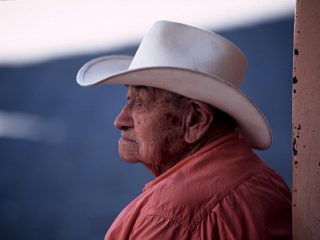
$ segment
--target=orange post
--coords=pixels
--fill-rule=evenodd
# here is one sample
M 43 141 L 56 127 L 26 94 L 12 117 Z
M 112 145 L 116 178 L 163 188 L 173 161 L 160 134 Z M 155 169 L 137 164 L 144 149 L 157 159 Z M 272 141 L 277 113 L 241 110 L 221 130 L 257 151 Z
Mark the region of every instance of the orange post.
M 320 238 L 320 0 L 297 0 L 294 32 L 293 71 L 292 115 L 293 119 L 293 234 L 295 240 L 319 240 Z

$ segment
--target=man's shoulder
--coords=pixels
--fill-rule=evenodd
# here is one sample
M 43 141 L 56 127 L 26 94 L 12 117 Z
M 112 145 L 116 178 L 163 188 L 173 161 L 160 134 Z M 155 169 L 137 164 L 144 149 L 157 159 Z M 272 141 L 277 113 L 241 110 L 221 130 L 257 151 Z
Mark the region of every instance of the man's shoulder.
M 265 166 L 243 177 L 242 179 L 231 185 L 221 186 L 222 182 L 217 181 L 218 176 L 203 175 L 197 176 L 188 176 L 182 173 L 178 174 L 168 181 L 160 186 L 151 195 L 146 213 L 148 215 L 157 215 L 166 218 L 193 228 L 210 215 L 215 214 L 225 218 L 234 217 L 241 212 L 247 214 L 246 217 L 261 219 L 265 218 L 269 218 L 270 212 L 275 213 L 285 206 L 286 208 L 290 208 L 290 193 L 286 185 L 278 175 L 269 168 Z M 256 206 L 255 209 L 250 212 L 251 206 Z M 256 216 L 257 212 L 261 216 Z

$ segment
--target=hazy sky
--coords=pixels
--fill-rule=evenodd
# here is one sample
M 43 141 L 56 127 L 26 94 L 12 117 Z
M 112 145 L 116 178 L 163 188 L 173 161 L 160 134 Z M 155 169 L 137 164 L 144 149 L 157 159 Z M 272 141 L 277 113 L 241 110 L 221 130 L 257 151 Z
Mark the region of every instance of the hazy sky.
M 57 0 L 53 1 L 39 0 L 0 0 L 0 64 L 7 63 L 22 63 L 73 54 L 104 50 L 114 47 L 122 46 L 131 42 L 140 40 L 144 32 L 148 30 L 154 21 L 166 19 L 217 30 L 259 22 L 294 14 L 295 0 L 196 0 L 163 0 L 159 1 L 151 0 L 136 0 L 132 1 L 116 0 Z

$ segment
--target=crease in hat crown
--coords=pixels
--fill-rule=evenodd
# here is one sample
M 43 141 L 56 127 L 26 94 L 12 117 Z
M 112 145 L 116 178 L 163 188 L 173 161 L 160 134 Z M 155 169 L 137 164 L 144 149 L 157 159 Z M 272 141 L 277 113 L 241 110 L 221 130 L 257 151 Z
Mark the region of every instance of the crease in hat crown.
M 145 67 L 172 67 L 183 68 L 208 74 L 223 79 L 239 88 L 243 80 L 247 65 L 247 60 L 241 50 L 228 40 L 215 33 L 202 29 L 179 23 L 164 21 L 160 21 L 155 23 L 149 31 L 145 34 L 141 43 L 129 67 L 129 71 Z M 232 64 L 229 63 L 232 58 Z
M 238 129 L 251 147 L 262 150 L 270 147 L 272 140 L 271 130 L 266 119 L 261 111 L 240 89 L 247 66 L 247 61 L 242 51 L 227 39 L 213 32 L 180 23 L 165 21 L 155 23 L 144 36 L 134 57 L 121 55 L 100 57 L 92 60 L 83 65 L 77 75 L 77 82 L 83 86 L 102 84 L 139 85 L 154 87 L 163 89 L 198 100 L 203 101 L 224 111 L 235 119 L 238 124 Z

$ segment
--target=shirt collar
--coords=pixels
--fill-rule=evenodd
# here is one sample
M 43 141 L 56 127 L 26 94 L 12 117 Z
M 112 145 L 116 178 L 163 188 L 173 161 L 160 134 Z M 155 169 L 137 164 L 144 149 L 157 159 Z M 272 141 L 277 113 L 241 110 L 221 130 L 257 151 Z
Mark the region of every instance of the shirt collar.
M 175 173 L 186 166 L 187 165 L 197 159 L 201 159 L 201 155 L 208 151 L 212 151 L 214 149 L 218 147 L 222 144 L 231 140 L 233 140 L 239 138 L 239 134 L 235 131 L 233 131 L 219 138 L 204 146 L 197 151 L 191 155 L 182 160 L 162 174 L 157 177 L 153 180 L 146 184 L 144 188 L 143 187 L 143 191 L 145 191 L 153 187 L 163 180 L 167 178 L 171 175 Z

